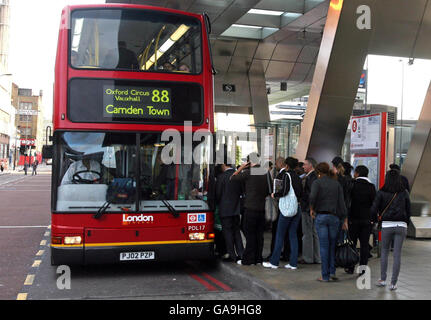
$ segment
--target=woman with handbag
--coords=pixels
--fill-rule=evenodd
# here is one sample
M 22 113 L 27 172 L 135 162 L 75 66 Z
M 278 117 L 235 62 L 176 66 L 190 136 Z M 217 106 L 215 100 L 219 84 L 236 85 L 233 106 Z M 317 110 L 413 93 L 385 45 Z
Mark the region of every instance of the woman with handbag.
M 328 163 L 319 163 L 315 169 L 318 179 L 313 182 L 310 195 L 310 215 L 315 221 L 315 226 L 319 238 L 321 262 L 321 271 L 322 275 L 317 280 L 323 282 L 334 281 L 338 280 L 335 275 L 336 270 L 335 265 L 335 250 L 339 229 L 340 222 L 343 222 L 342 229 L 347 231 L 347 214 L 344 199 L 343 190 L 334 173 L 331 171 Z
M 288 233 L 290 244 L 290 255 L 289 262 L 284 268 L 295 270 L 297 269 L 298 255 L 298 244 L 297 231 L 301 215 L 300 216 L 299 200 L 302 194 L 302 184 L 300 179 L 294 170 L 298 160 L 289 156 L 285 161 L 286 167 L 283 179 L 283 186 L 280 192 L 272 193 L 272 198 L 280 198 L 279 203 L 279 215 L 274 249 L 268 262 L 264 262 L 263 267 L 275 269 L 278 267 L 286 233 Z
M 381 228 L 382 236 L 381 269 L 381 276 L 376 286 L 382 287 L 386 286 L 388 259 L 391 241 L 394 240 L 393 261 L 393 267 L 391 281 L 390 290 L 396 290 L 401 263 L 401 251 L 404 240 L 407 234 L 407 229 L 410 219 L 411 212 L 410 207 L 411 206 L 409 194 L 403 184 L 399 171 L 395 170 L 391 170 L 386 173 L 384 186 L 378 192 L 371 208 L 371 215 L 378 214 L 379 228 Z

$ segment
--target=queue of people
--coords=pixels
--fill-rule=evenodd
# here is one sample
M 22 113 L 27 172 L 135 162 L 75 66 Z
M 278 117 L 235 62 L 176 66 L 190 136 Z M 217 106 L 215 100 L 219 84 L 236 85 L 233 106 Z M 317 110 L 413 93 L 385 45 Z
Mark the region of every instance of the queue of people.
M 270 163 L 267 173 L 252 174 L 252 167 L 258 168 L 261 164 L 253 162 L 259 155 L 255 154 L 249 156 L 244 164 L 235 169 L 227 163 L 219 166 L 219 173 L 216 177 L 216 197 L 218 212 L 221 222 L 222 235 L 225 248 L 223 257 L 225 261 L 235 262 L 241 265 L 261 265 L 265 268 L 277 269 L 284 255 L 288 261 L 284 268 L 297 271 L 299 264 L 321 264 L 321 274 L 316 280 L 323 282 L 337 281 L 335 258 L 337 243 L 347 235 L 354 245 L 355 251 L 359 240 L 359 266 L 366 266 L 370 257 L 370 237 L 377 228 L 382 231 L 381 274 L 377 286 L 386 286 L 389 250 L 394 242 L 394 259 L 390 289 L 395 291 L 401 264 L 401 251 L 410 217 L 409 183 L 401 176 L 399 167 L 392 165 L 386 175 L 384 186 L 378 191 L 368 177 L 369 169 L 365 166 L 359 165 L 355 168 L 352 176 L 352 166 L 339 157 L 335 157 L 330 164 L 324 162 L 318 163 L 314 158 L 307 158 L 301 163 L 293 157 L 276 159 L 274 169 Z M 272 228 L 271 252 L 267 258 L 263 259 L 264 236 L 265 226 L 268 222 Z M 349 266 L 343 270 L 352 275 L 356 266 Z M 241 236 L 241 230 L 245 237 L 245 245 Z M 298 230 L 303 236 L 298 241 Z M 217 243 L 216 247 L 220 251 L 221 245 Z

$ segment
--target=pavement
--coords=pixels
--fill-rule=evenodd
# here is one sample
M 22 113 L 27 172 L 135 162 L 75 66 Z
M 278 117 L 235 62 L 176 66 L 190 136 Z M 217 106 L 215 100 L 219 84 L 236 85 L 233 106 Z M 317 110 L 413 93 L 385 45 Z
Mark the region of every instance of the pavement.
M 375 256 L 369 260 L 370 273 L 371 279 L 369 286 L 365 281 L 358 281 L 358 274 L 349 275 L 341 268 L 337 269 L 338 282 L 321 283 L 316 280 L 321 274 L 321 264 L 299 264 L 297 270 L 284 269 L 284 265 L 289 262 L 280 261 L 279 269 L 267 269 L 260 265 L 243 266 L 232 263 L 222 263 L 222 267 L 228 272 L 235 274 L 249 281 L 251 289 L 264 292 L 267 299 L 310 300 L 423 300 L 431 300 L 431 240 L 418 240 L 407 238 L 404 244 L 402 252 L 402 262 L 397 291 L 391 291 L 387 288 L 380 288 L 375 285 L 380 276 L 380 259 Z M 270 252 L 271 233 L 265 232 L 264 257 L 268 256 Z M 392 253 L 389 258 L 388 280 L 392 273 Z
M 375 257 L 369 260 L 371 282 L 369 289 L 359 289 L 357 276 L 346 274 L 343 269 L 337 269 L 338 282 L 322 283 L 315 280 L 320 276 L 320 264 L 298 265 L 298 270 L 288 270 L 282 267 L 288 262 L 281 261 L 279 269 L 266 269 L 261 266 L 244 266 L 233 263 L 220 262 L 213 268 L 201 264 L 191 265 L 182 262 L 165 265 L 149 265 L 143 269 L 133 266 L 107 266 L 103 268 L 74 268 L 72 272 L 74 281 L 72 290 L 59 292 L 56 287 L 57 271 L 49 262 L 49 249 L 50 199 L 50 166 L 40 165 L 37 176 L 26 175 L 22 172 L 4 172 L 0 180 L 0 197 L 3 208 L 0 212 L 0 250 L 3 254 L 0 258 L 0 299 L 15 299 L 20 291 L 28 294 L 27 299 L 177 299 L 198 300 L 202 299 L 253 300 L 404 300 L 431 299 L 431 240 L 417 240 L 409 238 L 405 241 L 402 254 L 402 263 L 397 292 L 374 286 L 380 275 L 380 259 Z M 268 256 L 270 251 L 271 233 L 266 231 L 263 256 Z M 32 286 L 22 285 L 30 273 L 35 275 Z M 390 255 L 388 274 L 389 279 L 391 275 L 392 258 Z M 41 260 L 41 265 L 33 268 L 34 259 Z M 36 256 L 40 251 L 44 251 L 43 256 Z M 364 288 L 364 282 L 359 283 Z M 166 287 L 159 284 L 166 283 Z

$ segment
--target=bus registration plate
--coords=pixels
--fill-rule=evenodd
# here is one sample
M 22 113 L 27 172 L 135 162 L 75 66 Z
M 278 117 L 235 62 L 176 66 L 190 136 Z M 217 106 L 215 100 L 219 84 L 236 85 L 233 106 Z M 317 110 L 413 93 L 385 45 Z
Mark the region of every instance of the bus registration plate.
M 153 260 L 155 259 L 155 255 L 154 251 L 146 251 L 142 252 L 124 252 L 120 253 L 120 261 L 124 261 L 141 260 Z

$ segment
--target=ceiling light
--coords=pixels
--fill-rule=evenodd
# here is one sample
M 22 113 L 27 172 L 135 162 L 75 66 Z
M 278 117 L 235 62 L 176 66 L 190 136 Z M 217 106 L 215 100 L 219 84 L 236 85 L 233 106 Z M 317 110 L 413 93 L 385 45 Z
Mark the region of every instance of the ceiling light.
M 159 51 L 164 53 L 176 42 L 171 40 L 172 39 L 167 39 L 167 40 L 159 49 Z
M 187 26 L 183 24 L 181 26 L 177 28 L 177 29 L 163 45 L 158 48 L 157 53 L 157 60 L 177 41 L 190 29 L 190 26 Z M 156 61 L 156 54 L 153 54 L 150 58 L 145 64 L 145 70 L 148 70 Z
M 183 24 L 171 35 L 170 39 L 175 42 L 176 41 L 177 41 L 188 31 L 190 27 Z
M 279 16 L 283 14 L 285 12 L 281 11 L 266 10 L 256 9 L 252 9 L 248 11 L 248 13 L 253 14 L 268 15 Z

